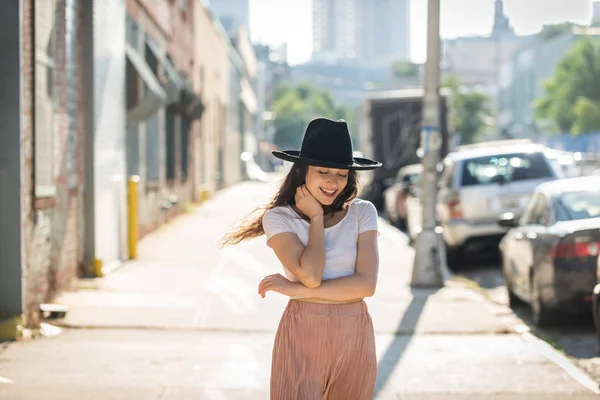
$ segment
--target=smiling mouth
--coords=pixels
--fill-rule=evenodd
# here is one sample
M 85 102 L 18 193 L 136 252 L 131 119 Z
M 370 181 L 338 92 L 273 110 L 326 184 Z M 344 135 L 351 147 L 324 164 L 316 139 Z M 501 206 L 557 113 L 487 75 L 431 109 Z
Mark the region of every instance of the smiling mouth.
M 329 197 L 333 197 L 337 192 L 337 188 L 336 190 L 326 190 L 322 188 L 320 188 L 321 192 L 325 194 L 325 195 Z

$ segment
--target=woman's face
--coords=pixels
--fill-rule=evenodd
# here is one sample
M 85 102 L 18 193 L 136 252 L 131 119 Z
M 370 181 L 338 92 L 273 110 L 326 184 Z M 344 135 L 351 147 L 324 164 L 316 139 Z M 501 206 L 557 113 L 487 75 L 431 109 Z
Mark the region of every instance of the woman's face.
M 336 198 L 343 190 L 346 186 L 348 182 L 348 170 L 335 169 L 329 168 L 309 166 L 307 172 L 306 179 L 306 186 L 314 197 L 323 205 L 331 205 Z

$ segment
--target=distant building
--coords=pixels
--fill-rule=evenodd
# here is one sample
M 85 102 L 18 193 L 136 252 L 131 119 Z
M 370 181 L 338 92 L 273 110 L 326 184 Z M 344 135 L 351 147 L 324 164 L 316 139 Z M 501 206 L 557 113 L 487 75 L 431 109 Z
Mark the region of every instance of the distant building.
M 346 62 L 339 62 L 330 64 L 320 63 L 310 63 L 294 66 L 291 70 L 291 80 L 296 83 L 303 82 L 310 82 L 331 93 L 334 97 L 337 103 L 353 106 L 358 106 L 364 97 L 366 92 L 373 90 L 379 90 L 390 87 L 392 79 L 391 70 L 388 66 L 377 66 L 379 65 L 368 66 Z
M 280 82 L 286 82 L 290 81 L 290 67 L 287 61 L 287 46 L 285 43 L 279 46 L 274 47 L 258 44 L 254 45 L 257 62 L 257 101 L 258 105 L 257 114 L 257 130 L 258 148 L 256 160 L 263 170 L 272 170 L 273 167 L 271 163 L 273 158 L 271 154 L 273 135 L 274 131 L 269 128 L 269 118 L 264 118 L 267 112 L 271 111 L 275 89 Z
M 514 30 L 510 24 L 509 18 L 504 14 L 503 0 L 495 0 L 494 19 L 494 25 L 492 31 L 492 37 L 514 37 L 515 35 Z
M 410 41 L 409 0 L 314 0 L 313 13 L 313 58 L 318 61 L 346 59 L 357 59 L 380 63 L 389 63 L 395 60 L 408 60 L 410 52 L 409 45 Z
M 504 13 L 503 0 L 495 0 L 495 9 L 494 24 L 490 36 L 461 37 L 454 39 L 444 40 L 442 46 L 442 75 L 453 75 L 458 77 L 462 83 L 475 90 L 484 92 L 490 95 L 495 95 L 500 75 L 500 65 L 510 60 L 515 50 L 528 39 L 524 37 L 516 36 L 508 18 Z
M 596 24 L 600 23 L 600 1 L 595 1 L 591 4 L 593 5 L 592 17 L 592 21 L 595 25 Z
M 545 95 L 544 81 L 553 77 L 555 73 L 556 67 L 565 54 L 576 42 L 583 35 L 592 35 L 600 38 L 600 28 L 573 27 L 570 31 L 548 39 L 544 39 L 538 35 L 518 49 L 507 63 L 503 65 L 500 80 L 500 89 L 498 99 L 498 107 L 497 122 L 501 130 L 515 137 L 534 137 L 543 127 L 535 125 L 535 100 Z
M 230 34 L 235 31 L 239 25 L 250 26 L 250 0 L 210 0 L 210 8 L 214 14 L 218 17 L 224 29 Z
M 285 43 L 275 47 L 259 44 L 254 45 L 257 61 L 263 64 L 264 86 L 264 101 L 266 110 L 270 110 L 273 98 L 273 94 L 276 87 L 281 81 L 290 81 L 290 67 L 287 60 L 287 46 Z

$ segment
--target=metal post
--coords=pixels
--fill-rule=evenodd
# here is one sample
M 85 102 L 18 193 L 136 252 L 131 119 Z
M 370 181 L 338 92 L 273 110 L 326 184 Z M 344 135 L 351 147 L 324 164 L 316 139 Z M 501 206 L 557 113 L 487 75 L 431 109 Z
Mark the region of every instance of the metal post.
M 98 276 L 100 270 L 96 256 L 95 211 L 95 153 L 94 149 L 95 127 L 94 76 L 94 14 L 95 0 L 83 2 L 83 24 L 82 33 L 79 37 L 83 44 L 83 72 L 84 81 L 83 88 L 84 92 L 85 116 L 83 163 L 84 174 L 83 195 L 84 227 L 84 262 L 86 275 Z
M 411 283 L 412 287 L 442 287 L 444 283 L 441 270 L 442 258 L 441 236 L 436 230 L 436 223 L 435 212 L 437 192 L 437 179 L 436 166 L 439 161 L 441 145 L 440 120 L 440 100 L 439 96 L 440 76 L 440 36 L 439 32 L 440 18 L 440 0 L 429 0 L 428 7 L 427 58 L 425 65 L 423 112 L 422 120 L 421 141 L 422 161 L 424 168 L 421 193 L 422 217 L 422 229 L 416 241 L 414 262 Z

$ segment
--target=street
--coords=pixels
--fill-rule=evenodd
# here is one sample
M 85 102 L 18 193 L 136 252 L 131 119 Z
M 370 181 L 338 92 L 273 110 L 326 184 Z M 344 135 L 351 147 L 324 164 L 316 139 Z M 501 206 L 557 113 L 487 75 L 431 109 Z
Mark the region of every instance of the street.
M 535 328 L 537 334 L 551 343 L 566 355 L 577 365 L 584 370 L 599 383 L 600 381 L 600 349 L 590 313 L 589 318 L 575 318 L 566 326 L 547 328 Z M 501 267 L 496 263 L 483 264 L 475 262 L 474 266 L 469 267 L 465 270 L 457 272 L 458 275 L 463 276 L 476 282 L 483 289 L 490 300 L 498 304 L 505 305 L 509 303 L 501 272 Z M 520 319 L 529 326 L 534 327 L 534 325 L 529 307 L 522 305 L 513 310 Z
M 62 332 L 37 339 L 5 344 L 0 351 L 0 398 L 4 400 L 154 399 L 267 399 L 273 337 L 287 298 L 270 292 L 263 300 L 257 294 L 257 283 L 266 275 L 279 272 L 281 267 L 263 238 L 220 250 L 216 243 L 234 221 L 268 199 L 278 182 L 267 183 L 245 182 L 220 191 L 211 199 L 167 224 L 142 240 L 139 247 L 139 257 L 103 278 L 77 281 L 72 289 L 55 300 L 70 307 L 66 318 L 46 321 Z M 597 399 L 598 385 L 560 353 L 528 332 L 522 319 L 459 279 L 449 279 L 443 289 L 411 289 L 408 285 L 412 264 L 413 251 L 405 235 L 380 219 L 380 270 L 377 292 L 367 302 L 374 321 L 379 368 L 375 399 L 469 400 L 474 399 L 530 400 Z

